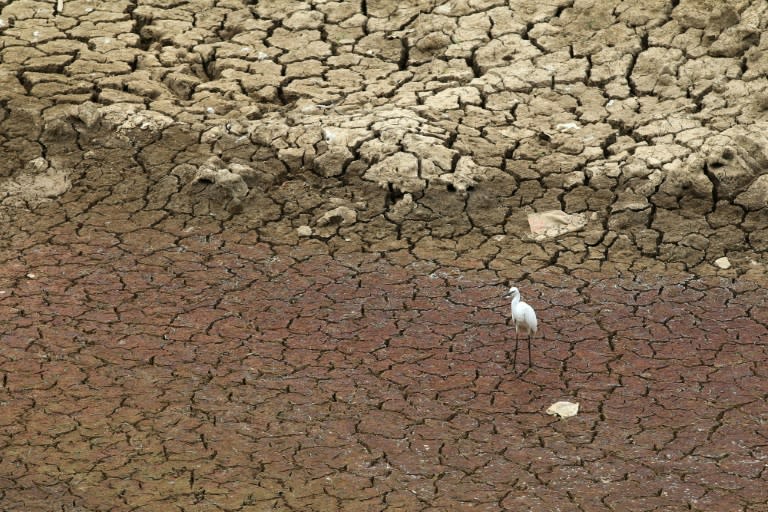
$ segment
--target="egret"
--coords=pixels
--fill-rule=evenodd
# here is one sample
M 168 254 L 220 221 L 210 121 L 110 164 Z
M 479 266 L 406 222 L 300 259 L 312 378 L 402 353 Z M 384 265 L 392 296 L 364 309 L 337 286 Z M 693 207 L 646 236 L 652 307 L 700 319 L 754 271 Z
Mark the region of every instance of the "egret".
M 532 365 L 531 350 L 531 343 L 532 337 L 536 334 L 538 325 L 536 314 L 533 308 L 525 302 L 521 301 L 520 290 L 516 287 L 511 287 L 504 297 L 511 297 L 511 312 L 516 334 L 515 341 L 515 349 L 513 359 L 513 370 L 516 366 L 516 362 L 518 346 L 518 336 L 521 330 L 523 335 L 528 335 L 529 369 Z

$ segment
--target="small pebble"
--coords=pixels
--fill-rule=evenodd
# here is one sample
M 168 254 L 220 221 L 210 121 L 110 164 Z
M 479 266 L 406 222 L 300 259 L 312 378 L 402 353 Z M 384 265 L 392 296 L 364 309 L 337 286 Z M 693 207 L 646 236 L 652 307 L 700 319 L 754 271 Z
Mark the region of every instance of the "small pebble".
M 714 261 L 715 266 L 716 266 L 721 269 L 728 269 L 732 267 L 730 260 L 726 257 L 722 257 L 717 259 Z
M 546 411 L 547 414 L 552 415 L 557 415 L 563 418 L 571 417 L 578 414 L 579 406 L 578 402 L 574 403 L 566 401 L 558 401 L 550 406 Z

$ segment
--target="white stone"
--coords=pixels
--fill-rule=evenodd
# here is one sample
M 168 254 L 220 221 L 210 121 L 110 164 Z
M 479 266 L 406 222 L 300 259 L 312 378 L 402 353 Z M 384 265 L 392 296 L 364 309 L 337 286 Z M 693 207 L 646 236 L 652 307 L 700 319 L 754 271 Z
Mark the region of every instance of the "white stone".
M 560 131 L 576 130 L 581 128 L 578 123 L 573 122 L 569 122 L 567 123 L 563 123 L 557 124 L 555 128 Z
M 721 269 L 728 269 L 732 267 L 730 260 L 726 257 L 722 257 L 720 258 L 719 258 L 714 261 L 714 265 Z
M 563 418 L 575 416 L 578 412 L 579 408 L 579 403 L 574 403 L 566 401 L 558 401 L 549 407 L 546 411 L 547 414 L 552 415 L 557 415 Z
M 357 212 L 349 207 L 344 206 L 340 206 L 327 212 L 320 217 L 317 222 L 317 226 L 324 226 L 330 224 L 348 225 L 353 224 L 357 221 Z

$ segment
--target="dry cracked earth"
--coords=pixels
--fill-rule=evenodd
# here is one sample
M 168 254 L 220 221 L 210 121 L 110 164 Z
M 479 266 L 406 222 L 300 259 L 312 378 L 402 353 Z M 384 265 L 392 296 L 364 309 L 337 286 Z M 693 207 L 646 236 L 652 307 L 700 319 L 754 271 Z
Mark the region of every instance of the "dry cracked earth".
M 271 0 L 0 0 L 0 509 L 10 511 L 768 511 L 768 278 L 768 4 L 761 0 Z M 529 370 L 524 350 L 513 367 L 514 329 L 502 294 L 511 283 L 518 286 L 541 320 Z M 578 415 L 561 419 L 544 411 L 561 399 L 580 403 Z

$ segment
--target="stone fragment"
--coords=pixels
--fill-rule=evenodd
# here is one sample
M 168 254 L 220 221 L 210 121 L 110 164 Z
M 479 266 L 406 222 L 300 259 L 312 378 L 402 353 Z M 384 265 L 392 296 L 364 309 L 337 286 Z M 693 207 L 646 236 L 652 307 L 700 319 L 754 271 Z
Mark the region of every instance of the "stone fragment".
M 307 225 L 303 225 L 297 228 L 297 233 L 298 235 L 303 237 L 307 237 L 311 236 L 313 232 L 311 227 Z
M 101 116 L 97 105 L 91 102 L 85 102 L 78 105 L 77 112 L 78 118 L 84 123 L 86 127 L 91 128 L 95 127 L 99 121 Z
M 393 186 L 403 192 L 415 192 L 423 190 L 425 183 L 419 176 L 419 162 L 416 156 L 410 153 L 399 152 L 372 166 L 364 173 L 363 177 L 368 180 L 375 182 L 381 187 L 386 188 Z
M 402 217 L 411 212 L 415 206 L 412 194 L 406 192 L 400 200 L 395 202 L 390 208 L 390 211 L 395 215 Z
M 337 145 L 333 145 L 326 151 L 320 155 L 315 157 L 314 162 L 314 170 L 320 175 L 324 177 L 332 177 L 342 175 L 346 166 L 353 158 L 353 155 L 345 146 Z
M 249 192 L 249 188 L 245 181 L 243 176 L 225 167 L 216 158 L 212 158 L 196 171 L 190 183 L 190 192 L 196 195 L 205 194 L 212 202 L 219 203 L 226 209 L 230 211 L 238 210 Z
M 142 110 L 126 117 L 124 121 L 117 126 L 117 130 L 122 132 L 137 129 L 144 131 L 154 132 L 158 132 L 163 130 L 174 123 L 174 119 L 156 111 L 148 110 Z
M 340 206 L 324 213 L 318 220 L 317 225 L 321 227 L 328 225 L 347 225 L 354 224 L 357 220 L 357 211 L 345 206 Z
M 578 412 L 579 408 L 579 403 L 574 403 L 566 401 L 558 401 L 547 408 L 546 413 L 549 415 L 557 415 L 561 418 L 566 418 L 575 416 Z
M 717 259 L 714 261 L 715 266 L 716 266 L 721 269 L 728 269 L 732 267 L 730 260 L 726 257 L 722 257 Z
M 167 75 L 164 79 L 164 83 L 170 90 L 183 99 L 189 99 L 197 86 L 202 82 L 199 79 L 186 73 L 172 72 Z
M 555 126 L 555 129 L 562 132 L 572 130 L 577 130 L 581 128 L 579 124 L 575 122 L 569 122 L 565 123 L 560 123 Z
M 470 157 L 462 156 L 457 163 L 454 172 L 442 174 L 440 177 L 441 181 L 450 185 L 455 190 L 461 192 L 465 192 L 476 185 L 479 177 L 484 175 L 484 169 L 474 163 Z

